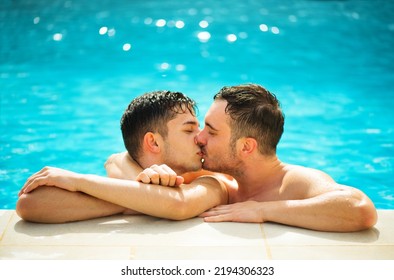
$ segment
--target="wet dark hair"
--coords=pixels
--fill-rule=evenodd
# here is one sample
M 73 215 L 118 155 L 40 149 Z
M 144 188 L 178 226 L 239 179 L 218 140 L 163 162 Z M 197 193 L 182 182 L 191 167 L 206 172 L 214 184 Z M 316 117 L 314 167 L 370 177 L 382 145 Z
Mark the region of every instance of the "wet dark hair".
M 272 155 L 276 153 L 276 148 L 283 133 L 284 127 L 284 115 L 281 110 L 279 102 L 275 95 L 259 85 L 252 84 L 224 87 L 214 96 L 214 100 L 223 100 L 227 101 L 226 112 L 231 118 L 230 125 L 232 133 L 231 137 L 231 141 L 235 146 L 235 141 L 242 137 L 251 137 L 257 140 L 260 153 L 267 155 Z
M 195 101 L 179 92 L 165 91 L 155 91 L 146 93 L 132 100 L 126 109 L 120 121 L 124 144 L 130 156 L 137 161 L 141 155 L 141 148 L 143 137 L 147 132 L 160 133 L 163 138 L 166 138 L 168 131 L 167 123 L 171 120 L 175 118 L 177 114 L 184 113 L 188 111 L 193 115 L 195 115 L 197 109 Z

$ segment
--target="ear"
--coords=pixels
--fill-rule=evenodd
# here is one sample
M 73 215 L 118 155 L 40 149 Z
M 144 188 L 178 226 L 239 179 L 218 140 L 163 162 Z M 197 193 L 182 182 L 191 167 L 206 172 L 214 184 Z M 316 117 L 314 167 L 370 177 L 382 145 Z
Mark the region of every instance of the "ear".
M 152 152 L 153 153 L 158 153 L 161 151 L 159 143 L 160 139 L 157 138 L 161 137 L 157 134 L 151 132 L 147 132 L 144 136 L 143 143 L 144 148 L 148 151 Z
M 254 152 L 257 148 L 257 141 L 253 138 L 248 137 L 247 139 L 246 137 L 244 138 L 239 139 L 240 150 L 239 150 L 241 155 L 246 156 L 248 156 Z

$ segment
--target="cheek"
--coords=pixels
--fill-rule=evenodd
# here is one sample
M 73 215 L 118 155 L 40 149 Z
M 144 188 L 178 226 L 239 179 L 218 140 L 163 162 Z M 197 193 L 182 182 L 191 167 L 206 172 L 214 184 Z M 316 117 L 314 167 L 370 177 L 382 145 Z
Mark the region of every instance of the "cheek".
M 190 154 L 190 151 L 194 151 L 195 150 L 197 145 L 196 146 L 195 136 L 191 136 L 183 139 L 178 139 L 179 145 L 182 149 L 183 150 L 186 152 L 188 151 Z
M 219 142 L 217 138 L 213 137 L 214 138 L 210 138 L 206 139 L 206 145 L 207 149 L 211 151 L 211 152 L 215 152 L 215 153 L 222 148 L 223 143 Z
M 226 145 L 224 141 L 217 137 L 212 137 L 214 138 L 209 139 L 207 143 L 208 143 L 209 148 L 214 151 L 219 153 L 221 151 L 225 150 Z

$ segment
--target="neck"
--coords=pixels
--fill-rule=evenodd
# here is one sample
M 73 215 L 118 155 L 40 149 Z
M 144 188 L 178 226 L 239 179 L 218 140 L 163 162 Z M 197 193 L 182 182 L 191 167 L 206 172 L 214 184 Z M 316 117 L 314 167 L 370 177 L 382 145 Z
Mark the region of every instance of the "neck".
M 259 155 L 259 157 L 244 162 L 243 172 L 235 175 L 234 176 L 238 183 L 238 190 L 239 194 L 246 197 L 250 197 L 257 193 L 260 193 L 262 189 L 268 191 L 280 187 L 280 182 L 283 177 L 283 170 L 284 166 L 282 162 L 276 156 L 263 156 Z
M 138 159 L 138 161 L 137 161 L 142 168 L 143 169 L 145 169 L 150 167 L 153 165 L 159 165 L 164 164 L 159 157 L 155 156 L 151 156 L 149 155 L 147 156 L 143 156 Z

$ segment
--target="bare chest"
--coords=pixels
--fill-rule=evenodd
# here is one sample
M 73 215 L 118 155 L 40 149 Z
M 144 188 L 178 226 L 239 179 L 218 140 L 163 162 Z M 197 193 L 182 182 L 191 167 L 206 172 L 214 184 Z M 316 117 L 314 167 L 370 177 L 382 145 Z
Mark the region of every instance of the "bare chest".
M 233 203 L 245 201 L 255 201 L 262 202 L 273 201 L 286 200 L 303 199 L 307 197 L 303 190 L 304 188 L 301 186 L 293 185 L 284 187 L 280 182 L 276 184 L 267 186 L 262 185 L 253 189 L 250 191 L 242 189 L 243 186 L 229 189 L 229 202 Z
M 229 203 L 233 203 L 246 201 L 251 200 L 260 202 L 271 201 L 275 201 L 284 199 L 283 195 L 281 195 L 280 190 L 279 192 L 280 187 L 269 189 L 264 189 L 263 187 L 258 189 L 253 192 L 246 192 L 238 188 L 233 188 L 229 190 Z

